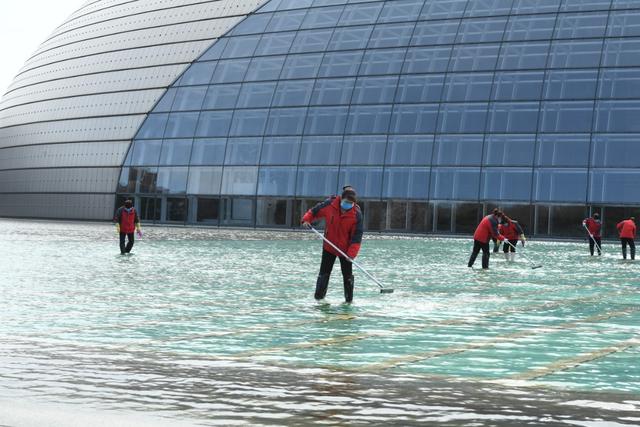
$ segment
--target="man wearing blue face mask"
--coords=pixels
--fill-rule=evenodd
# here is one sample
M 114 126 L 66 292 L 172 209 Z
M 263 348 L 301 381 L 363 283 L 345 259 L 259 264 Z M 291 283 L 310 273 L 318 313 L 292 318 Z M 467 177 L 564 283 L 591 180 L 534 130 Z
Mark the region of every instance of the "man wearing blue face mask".
M 333 196 L 320 203 L 305 213 L 301 221 L 303 226 L 308 227 L 314 222 L 325 218 L 325 237 L 351 258 L 355 259 L 360 249 L 363 233 L 363 218 L 361 210 L 357 203 L 357 195 L 355 189 L 350 186 L 344 186 L 341 196 Z M 343 278 L 345 302 L 351 303 L 353 299 L 354 279 L 352 272 L 352 263 L 342 256 L 330 245 L 324 242 L 321 265 L 316 285 L 315 300 L 322 300 L 326 295 L 330 277 L 336 258 L 339 256 Z
M 116 224 L 116 230 L 119 235 L 121 254 L 125 254 L 130 253 L 134 244 L 134 233 L 136 230 L 140 238 L 142 234 L 138 216 L 131 200 L 126 200 L 123 205 L 117 210 L 114 217 L 114 221 Z M 125 247 L 125 238 L 129 239 Z

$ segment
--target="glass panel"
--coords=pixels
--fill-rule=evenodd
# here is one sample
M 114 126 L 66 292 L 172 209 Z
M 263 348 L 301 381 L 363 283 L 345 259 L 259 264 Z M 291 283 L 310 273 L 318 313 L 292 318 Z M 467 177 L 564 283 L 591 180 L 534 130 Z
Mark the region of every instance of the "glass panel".
M 319 71 L 319 77 L 353 76 L 357 74 L 360 67 L 361 60 L 365 51 L 350 51 L 346 52 L 340 52 L 326 53 Z
M 153 109 L 153 112 L 166 112 L 170 111 L 176 94 L 178 90 L 177 88 L 169 88 L 158 102 Z
M 487 103 L 476 103 L 474 104 L 443 104 L 441 107 L 439 131 L 443 133 L 462 133 L 485 132 L 487 113 Z
M 275 80 L 279 78 L 286 58 L 285 56 L 277 56 L 275 57 L 267 57 L 255 58 L 253 59 L 244 79 L 246 81 L 256 81 Z
M 388 131 L 392 105 L 384 105 L 382 106 L 352 106 L 349 113 L 349 117 L 346 129 L 346 133 L 353 134 L 384 133 Z
M 216 67 L 217 62 L 195 62 L 188 68 L 180 79 L 178 84 L 181 86 L 194 85 L 205 85 L 209 83 Z
M 632 11 L 623 11 L 611 12 L 610 20 L 607 31 L 607 36 L 612 37 L 621 37 L 640 36 L 640 10 L 636 10 Z M 637 2 L 634 2 L 636 7 L 638 6 Z
M 507 25 L 505 36 L 505 40 L 510 41 L 541 40 L 550 39 L 553 33 L 556 17 L 555 15 L 525 15 L 523 16 L 512 16 Z
M 232 85 L 223 85 L 209 86 L 206 97 L 202 106 L 203 110 L 216 109 L 230 109 L 235 107 L 237 101 L 240 88 L 240 84 L 236 84 Z
M 355 78 L 344 78 L 340 79 L 321 79 L 317 80 L 313 90 L 313 93 L 310 101 L 311 105 L 333 105 L 348 104 L 350 101 L 355 82 Z
M 386 154 L 386 165 L 430 165 L 434 139 L 433 135 L 408 136 L 392 135 L 389 138 Z
M 344 9 L 344 6 L 333 6 L 335 7 L 330 7 L 311 9 L 308 12 L 302 24 L 301 28 L 312 28 L 335 27 Z
M 265 109 L 263 110 L 235 110 L 229 135 L 236 136 L 260 136 L 264 134 L 264 130 L 269 112 L 269 110 Z
M 191 157 L 191 165 L 222 165 L 225 156 L 226 139 L 222 138 L 215 139 L 194 139 Z
M 208 61 L 215 60 L 219 59 L 226 46 L 228 42 L 228 38 L 219 38 L 197 61 Z M 270 15 L 269 18 L 270 20 Z
M 208 137 L 227 136 L 232 116 L 232 111 L 215 111 L 211 112 L 203 111 L 200 115 L 196 133 L 196 136 L 203 137 Z
M 424 233 L 432 230 L 431 218 L 432 206 L 425 203 L 408 203 L 409 214 L 408 223 L 410 231 Z
M 250 61 L 250 59 L 235 59 L 231 60 L 224 60 L 219 62 L 211 81 L 211 83 L 225 83 L 242 81 L 244 77 Z
M 390 22 L 399 21 L 416 20 L 423 7 L 424 0 L 396 0 L 398 1 L 386 2 L 385 5 L 378 18 L 378 22 Z
M 550 53 L 550 66 L 554 68 L 572 68 L 595 67 L 599 66 L 602 47 L 602 40 L 590 41 L 570 40 L 572 41 L 556 41 L 552 42 Z
M 227 198 L 222 199 L 221 218 L 221 223 L 224 225 L 243 225 L 241 226 L 253 225 L 254 221 L 254 199 L 238 198 Z
M 384 172 L 384 179 L 383 198 L 416 199 L 427 199 L 429 187 L 429 168 L 386 168 Z
M 329 41 L 333 33 L 333 29 L 321 29 L 319 30 L 312 30 L 300 31 L 297 35 L 289 52 L 293 53 L 314 52 L 326 50 Z
M 380 2 L 376 3 L 347 5 L 344 10 L 339 22 L 339 26 L 348 25 L 358 25 L 375 23 L 382 9 L 383 4 Z
M 580 226 L 581 222 L 587 215 L 586 207 L 582 206 L 550 206 L 551 210 L 550 214 L 551 218 L 551 231 L 552 235 L 556 236 L 577 237 L 584 238 L 584 228 Z
M 447 70 L 452 47 L 450 46 L 436 47 L 428 46 L 426 47 L 412 47 L 407 50 L 405 63 L 404 63 L 402 73 L 426 73 L 443 72 Z
M 225 165 L 257 165 L 260 153 L 262 138 L 230 138 L 227 145 L 226 154 Z
M 386 229 L 387 206 L 386 202 L 376 202 L 370 201 L 366 202 L 363 214 L 364 217 L 365 227 L 366 230 L 377 231 L 381 231 Z
M 498 68 L 502 70 L 516 70 L 520 69 L 524 70 L 541 69 L 546 67 L 547 58 L 549 50 L 549 42 L 513 42 L 503 44 L 498 61 Z
M 221 194 L 226 195 L 255 195 L 258 172 L 258 167 L 224 167 Z
M 598 76 L 598 70 L 573 70 L 569 71 L 563 70 L 549 70 L 545 80 L 545 91 L 544 95 L 545 99 L 593 99 L 595 96 L 596 87 Z
M 386 136 L 352 136 L 345 137 L 342 150 L 342 156 L 341 165 L 382 165 L 384 161 L 385 152 L 387 141 Z
M 141 220 L 146 221 L 161 221 L 161 199 L 157 198 L 141 197 L 140 200 L 139 216 Z
M 638 184 L 640 181 L 640 173 L 636 170 L 596 170 L 591 172 L 591 182 L 589 199 L 591 203 L 605 203 L 609 204 L 616 203 L 637 205 L 640 198 L 640 187 Z
M 504 15 L 508 14 L 510 12 L 513 0 L 474 0 L 469 3 L 465 11 L 465 16 L 481 16 Z
M 164 134 L 165 129 L 168 118 L 168 114 L 149 114 L 143 123 L 141 127 L 136 136 L 136 138 L 162 138 Z
M 407 227 L 407 220 L 408 204 L 405 202 L 388 202 L 389 221 L 390 229 L 395 230 L 405 230 Z
M 310 135 L 319 134 L 329 135 L 330 134 L 343 134 L 345 126 L 348 111 L 348 107 L 309 107 L 305 129 L 305 133 Z
M 453 20 L 451 21 L 438 22 L 424 21 L 418 22 L 414 31 L 410 44 L 413 46 L 428 46 L 448 44 L 454 43 L 460 20 Z
M 295 80 L 293 81 L 283 81 L 279 82 L 273 101 L 273 106 L 304 106 L 308 105 L 310 100 L 312 91 L 314 84 L 314 80 Z
M 396 102 L 405 103 L 430 102 L 436 102 L 440 101 L 444 83 L 444 75 L 410 75 L 401 77 L 398 85 Z
M 579 38 L 600 37 L 604 36 L 607 19 L 607 13 L 599 12 L 594 13 L 582 13 L 560 14 L 557 21 L 555 38 Z
M 153 167 L 148 167 L 146 168 L 138 168 L 135 174 L 137 178 L 135 193 L 155 193 L 158 174 L 157 168 Z
M 640 66 L 640 55 L 637 54 L 640 49 L 640 38 L 630 38 L 628 39 L 607 39 L 605 42 L 603 54 L 604 56 L 602 65 L 607 67 L 626 66 Z
M 436 142 L 434 164 L 441 165 L 448 165 L 471 166 L 480 165 L 482 161 L 483 135 L 437 135 L 435 141 Z
M 289 209 L 290 201 L 286 200 L 266 199 L 257 199 L 257 215 L 256 222 L 258 226 L 285 226 L 288 222 L 287 218 Z
M 596 104 L 596 132 L 640 132 L 640 122 L 638 119 L 640 111 L 640 101 L 634 101 L 629 100 L 625 101 L 598 101 Z
M 367 77 L 359 78 L 356 83 L 352 101 L 353 104 L 367 104 L 388 103 L 393 102 L 398 81 L 398 77 L 394 76 L 392 77 Z
M 167 198 L 167 221 L 184 222 L 188 219 L 188 204 L 187 199 L 181 198 Z
M 342 136 L 330 137 L 305 137 L 302 142 L 300 158 L 300 164 L 313 165 L 336 165 L 339 163 L 340 159 L 342 143 Z
M 484 200 L 507 201 L 530 201 L 531 192 L 532 172 L 530 168 L 526 169 L 504 168 L 485 168 L 483 171 L 481 196 Z
M 170 113 L 165 132 L 165 138 L 171 138 L 192 137 L 194 136 L 199 116 L 199 112 L 191 112 L 187 113 Z
M 551 102 L 547 101 L 542 103 L 541 131 L 546 132 L 586 132 L 591 130 L 593 111 L 593 101 L 583 101 Z
M 473 203 L 459 203 L 452 206 L 455 213 L 455 219 L 452 232 L 460 234 L 466 234 L 470 235 L 474 233 L 477 225 L 482 218 L 483 207 L 481 204 Z
M 229 38 L 225 49 L 221 57 L 224 58 L 235 58 L 252 56 L 256 48 L 261 36 L 259 35 L 248 35 L 246 36 L 238 36 Z
M 260 169 L 258 181 L 258 195 L 269 196 L 293 196 L 294 194 L 296 174 L 296 168 L 278 167 L 264 167 Z
M 561 6 L 560 11 L 567 11 L 600 10 L 604 10 L 609 9 L 611 2 L 610 0 L 563 0 Z
M 382 186 L 382 168 L 362 167 L 358 168 L 352 167 L 341 168 L 339 175 L 339 183 L 349 184 L 356 188 L 359 197 L 364 198 L 380 198 Z
M 457 37 L 456 43 L 494 42 L 501 41 L 504 33 L 507 21 L 507 18 L 502 17 L 500 18 L 489 18 L 467 19 L 462 21 Z
M 489 110 L 490 132 L 535 132 L 538 125 L 538 120 L 539 102 L 519 102 L 517 103 L 505 102 L 491 104 Z
M 287 33 L 279 33 L 263 34 L 262 38 L 256 50 L 255 55 L 269 55 L 284 54 L 288 53 L 297 33 L 295 32 L 289 32 Z
M 328 46 L 328 50 L 343 50 L 360 49 L 365 48 L 373 31 L 373 25 L 368 26 L 356 27 L 344 27 L 335 29 Z
M 295 11 L 288 11 L 278 12 L 274 14 L 268 26 L 266 31 L 269 32 L 290 31 L 299 29 L 308 10 L 297 10 Z
M 272 16 L 271 14 L 261 14 L 259 15 L 253 15 L 249 16 L 233 28 L 232 33 L 233 35 L 256 34 L 260 34 L 264 32 Z
M 278 165 L 294 165 L 298 163 L 298 158 L 301 142 L 299 137 L 279 137 L 275 138 L 264 138 L 261 154 L 261 164 Z
M 600 87 L 599 93 L 599 97 L 604 98 L 640 98 L 640 69 L 635 68 L 633 69 L 602 69 L 599 83 Z
M 317 54 L 301 54 L 288 56 L 283 69 L 281 78 L 284 79 L 307 78 L 312 78 L 316 76 L 322 60 L 322 54 Z
M 133 152 L 131 160 L 131 165 L 157 165 L 159 161 L 162 144 L 162 140 L 138 140 L 134 142 L 133 148 Z
M 542 91 L 544 75 L 543 71 L 537 72 L 496 72 L 494 79 L 493 99 L 506 101 L 511 100 L 535 100 L 539 99 Z
M 547 169 L 540 169 L 535 171 L 535 184 L 534 200 L 537 201 L 559 202 L 563 203 L 572 202 L 586 203 L 587 179 L 587 174 L 586 170 L 569 170 Z
M 491 92 L 493 77 L 493 73 L 462 73 L 460 74 L 452 74 L 448 75 L 444 88 L 444 100 L 449 101 L 481 101 L 489 99 Z
M 302 134 L 306 116 L 307 108 L 283 108 L 281 109 L 273 109 L 271 111 L 265 134 L 268 135 L 295 135 Z
M 188 167 L 182 167 L 174 168 L 170 167 L 165 167 L 161 168 L 158 168 L 158 174 L 156 191 L 160 193 L 173 194 L 182 194 L 186 192 L 187 181 L 188 177 Z
M 496 63 L 500 49 L 500 45 L 496 44 L 483 45 L 482 45 L 454 46 L 449 67 L 449 71 L 468 71 L 491 70 L 496 69 Z
M 477 200 L 480 183 L 480 170 L 475 168 L 432 168 L 430 187 L 431 195 L 431 199 L 436 200 Z
M 485 140 L 485 152 L 484 163 L 489 166 L 530 166 L 533 164 L 535 152 L 535 135 L 486 135 Z
M 197 110 L 201 109 L 204 98 L 207 91 L 207 86 L 197 86 L 195 87 L 184 87 L 178 88 L 177 94 L 175 100 L 171 109 L 174 111 L 178 111 Z
M 163 142 L 159 165 L 171 166 L 188 165 L 191 153 L 192 139 L 182 139 L 166 140 Z
M 406 49 L 394 49 L 370 50 L 365 52 L 359 74 L 363 75 L 388 74 L 397 74 L 401 70 Z
M 420 19 L 441 19 L 459 17 L 463 15 L 468 0 L 441 0 L 437 1 L 426 2 L 420 16 Z
M 219 199 L 197 198 L 197 205 L 198 208 L 197 213 L 197 222 L 214 223 L 218 223 L 220 216 L 220 203 Z
M 222 167 L 191 167 L 189 171 L 189 176 L 187 193 L 193 195 L 219 195 L 222 179 Z
M 593 140 L 591 162 L 591 166 L 598 167 L 638 168 L 638 159 L 640 159 L 640 135 L 636 134 L 628 134 L 626 135 L 594 135 Z
M 588 134 L 580 135 L 545 135 L 543 134 L 538 136 L 538 147 L 536 161 L 536 166 L 586 167 L 588 163 L 590 138 Z
M 383 48 L 405 46 L 409 44 L 415 23 L 398 23 L 396 24 L 380 24 L 375 26 L 368 43 L 368 48 Z
M 517 14 L 535 13 L 554 12 L 558 10 L 560 4 L 560 0 L 515 0 L 512 9 L 512 13 Z
M 267 83 L 243 83 L 238 99 L 237 108 L 251 108 L 270 107 L 272 99 L 277 83 L 273 82 Z
M 324 197 L 335 193 L 337 189 L 338 169 L 336 168 L 319 167 L 315 168 L 299 168 L 298 172 L 296 194 L 299 196 Z
M 435 129 L 438 112 L 438 104 L 417 104 L 413 105 L 397 105 L 394 110 L 391 123 L 391 132 L 398 134 L 434 133 Z

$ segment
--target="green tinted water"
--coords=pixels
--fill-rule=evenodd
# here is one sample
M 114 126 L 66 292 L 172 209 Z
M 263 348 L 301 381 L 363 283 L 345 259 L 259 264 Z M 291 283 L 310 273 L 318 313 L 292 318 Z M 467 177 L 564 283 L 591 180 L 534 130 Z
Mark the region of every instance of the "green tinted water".
M 386 425 L 437 422 L 458 425 L 513 425 L 514 420 L 552 424 L 560 419 L 579 420 L 596 419 L 609 409 L 618 422 L 640 420 L 640 297 L 639 264 L 621 261 L 617 245 L 605 244 L 603 258 L 589 258 L 586 243 L 529 242 L 524 253 L 542 269 L 532 269 L 525 259 L 508 264 L 501 255 L 492 257 L 490 271 L 472 271 L 466 267 L 472 240 L 367 236 L 358 261 L 395 293 L 381 296 L 376 285 L 357 272 L 354 305 L 344 305 L 338 265 L 331 282 L 326 305 L 317 305 L 312 298 L 322 244 L 311 234 L 249 231 L 148 228 L 130 256 L 120 256 L 111 225 L 10 221 L 0 221 L 2 243 L 0 296 L 0 407 L 0 423 L 43 425 L 43 416 L 32 421 L 35 406 L 51 425 L 69 425 L 69 410 L 94 418 L 95 410 L 132 420 L 136 416 L 161 417 L 135 421 L 135 426 L 162 422 L 196 424 L 335 424 L 357 422 Z M 605 402 L 601 412 L 590 414 L 580 402 Z M 531 409 L 530 401 L 552 402 L 553 409 Z

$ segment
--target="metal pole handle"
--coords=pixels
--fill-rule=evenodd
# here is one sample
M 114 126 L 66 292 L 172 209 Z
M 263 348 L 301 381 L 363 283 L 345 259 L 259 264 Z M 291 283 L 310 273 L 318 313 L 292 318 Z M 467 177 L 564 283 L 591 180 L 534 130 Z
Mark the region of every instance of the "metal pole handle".
M 602 250 L 600 246 L 595 239 L 595 238 L 586 225 L 586 224 L 583 223 L 583 226 L 594 243 L 599 252 L 602 253 Z

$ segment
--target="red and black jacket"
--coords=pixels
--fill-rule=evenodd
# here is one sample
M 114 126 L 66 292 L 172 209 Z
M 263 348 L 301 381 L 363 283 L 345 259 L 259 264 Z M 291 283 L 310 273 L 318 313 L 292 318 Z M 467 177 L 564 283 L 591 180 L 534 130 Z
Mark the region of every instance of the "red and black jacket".
M 123 206 L 116 211 L 113 221 L 120 224 L 120 233 L 130 234 L 135 232 L 135 224 L 139 223 L 139 219 L 136 211 L 134 207 L 128 209 Z
M 491 238 L 495 238 L 499 240 L 504 240 L 504 237 L 499 233 L 498 226 L 498 219 L 495 215 L 491 214 L 483 218 L 475 231 L 473 238 L 478 241 L 482 243 L 488 243 Z
M 512 220 L 507 223 L 500 224 L 498 228 L 499 232 L 504 236 L 504 238 L 510 241 L 518 240 L 520 235 L 522 235 L 524 232 L 522 228 L 517 221 Z
M 601 221 L 593 218 L 588 218 L 583 221 L 583 222 L 586 226 L 589 231 L 593 236 L 595 238 L 600 238 L 601 226 Z
M 634 221 L 627 219 L 629 220 L 624 220 L 617 224 L 617 228 L 619 232 L 619 237 L 622 239 L 635 239 L 636 231 L 636 226 Z
M 342 212 L 340 207 L 341 201 L 341 197 L 337 196 L 333 196 L 318 204 L 305 213 L 301 221 L 311 223 L 319 220 L 325 218 L 325 237 L 351 258 L 354 259 L 358 254 L 361 245 L 363 234 L 363 216 L 360 208 L 356 203 L 352 209 Z M 337 256 L 341 255 L 325 241 L 323 249 Z

